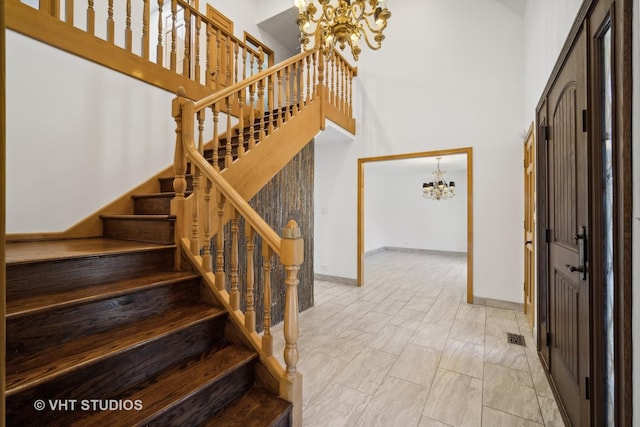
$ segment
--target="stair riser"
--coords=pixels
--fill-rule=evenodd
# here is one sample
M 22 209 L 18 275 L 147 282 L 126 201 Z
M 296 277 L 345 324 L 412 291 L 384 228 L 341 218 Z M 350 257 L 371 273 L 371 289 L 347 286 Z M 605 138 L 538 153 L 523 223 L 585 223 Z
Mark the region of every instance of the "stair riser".
M 7 425 L 54 425 L 66 425 L 70 421 L 85 413 L 70 413 L 50 410 L 36 411 L 33 405 L 38 398 L 46 401 L 58 399 L 123 399 L 122 394 L 125 390 L 139 382 L 154 376 L 165 369 L 223 344 L 224 315 L 220 317 L 199 323 L 156 340 L 87 366 L 80 367 L 65 375 L 38 386 L 7 397 Z
M 156 314 L 165 313 L 198 301 L 199 297 L 199 279 L 193 279 L 157 287 L 144 291 L 79 305 L 70 306 L 62 309 L 54 309 L 34 315 L 28 315 L 7 319 L 7 334 L 12 338 L 7 344 L 7 366 L 11 365 L 12 357 L 28 354 L 84 336 L 129 324 Z
M 134 198 L 134 214 L 139 215 L 169 215 L 171 212 L 170 207 L 173 196 L 160 196 L 152 198 Z
M 130 219 L 126 218 L 121 219 L 111 218 L 103 218 L 103 233 L 104 237 L 118 239 L 153 243 L 168 244 L 174 243 L 174 220 L 157 220 L 155 219 L 149 220 L 141 218 Z
M 255 361 L 241 366 L 203 388 L 183 402 L 180 406 L 164 412 L 147 421 L 144 425 L 161 427 L 169 425 L 176 426 L 199 425 L 251 388 L 255 381 Z
M 26 295 L 41 295 L 55 291 L 58 292 L 142 276 L 151 272 L 172 271 L 174 264 L 174 247 L 168 247 L 164 249 L 158 249 L 151 251 L 124 253 L 78 258 L 72 258 L 40 262 L 7 265 L 7 300 L 17 299 Z

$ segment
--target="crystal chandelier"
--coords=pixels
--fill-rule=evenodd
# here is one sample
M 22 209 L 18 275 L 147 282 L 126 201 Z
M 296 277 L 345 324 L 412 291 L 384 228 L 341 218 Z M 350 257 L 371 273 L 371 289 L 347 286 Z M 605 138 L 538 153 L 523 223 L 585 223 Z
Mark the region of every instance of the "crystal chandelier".
M 439 200 L 451 198 L 455 196 L 455 183 L 452 181 L 447 184 L 446 180 L 444 178 L 445 172 L 440 169 L 440 161 L 441 157 L 437 157 L 437 169 L 433 173 L 433 182 L 423 183 L 423 197 L 428 199 Z
M 353 57 L 357 62 L 360 52 L 359 41 L 363 38 L 368 46 L 374 50 L 379 50 L 385 37 L 383 32 L 391 15 L 386 6 L 386 0 L 337 0 L 337 5 L 335 0 L 317 0 L 322 9 L 321 14 L 316 17 L 319 11 L 313 0 L 294 0 L 294 5 L 298 7 L 299 11 L 297 22 L 301 32 L 300 42 L 303 50 L 312 50 L 318 42 L 322 43 L 325 55 L 328 59 L 332 55 L 333 49 L 337 44 L 342 51 L 348 43 L 350 47 Z M 315 42 L 310 44 L 311 37 Z

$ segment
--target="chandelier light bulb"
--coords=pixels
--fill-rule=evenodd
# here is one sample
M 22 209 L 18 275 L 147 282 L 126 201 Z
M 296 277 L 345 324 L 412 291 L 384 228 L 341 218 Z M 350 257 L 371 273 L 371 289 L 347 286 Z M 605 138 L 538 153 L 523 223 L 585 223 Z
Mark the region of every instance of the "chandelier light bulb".
M 306 5 L 306 0 L 294 0 L 294 4 L 302 13 L 302 11 Z

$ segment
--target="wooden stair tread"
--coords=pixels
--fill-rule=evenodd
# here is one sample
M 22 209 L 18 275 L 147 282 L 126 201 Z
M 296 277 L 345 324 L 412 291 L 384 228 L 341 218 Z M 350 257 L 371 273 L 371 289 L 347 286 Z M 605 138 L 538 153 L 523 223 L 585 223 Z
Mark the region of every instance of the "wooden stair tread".
M 51 309 L 71 306 L 84 303 L 106 299 L 141 291 L 185 280 L 198 278 L 200 276 L 189 272 L 171 271 L 147 275 L 141 277 L 110 283 L 80 288 L 53 294 L 30 296 L 20 299 L 7 301 L 7 319 L 11 319 L 19 316 L 33 314 Z
M 132 324 L 96 334 L 90 335 L 49 348 L 41 352 L 26 357 L 21 360 L 18 356 L 7 368 L 7 395 L 17 393 L 29 387 L 41 384 L 75 369 L 97 362 L 106 358 L 140 346 L 197 323 L 226 314 L 223 310 L 204 304 L 194 304 L 193 306 L 151 317 Z
M 174 220 L 176 219 L 175 215 L 164 214 L 146 215 L 139 215 L 131 214 L 129 215 L 101 215 L 101 219 L 133 219 L 156 220 Z
M 291 403 L 279 398 L 273 393 L 269 392 L 261 387 L 254 386 L 251 390 L 219 412 L 213 417 L 199 427 L 266 427 L 274 425 L 284 417 L 288 416 L 292 405 Z
M 257 354 L 240 345 L 230 344 L 220 349 L 211 350 L 198 359 L 186 362 L 165 371 L 146 383 L 138 386 L 136 390 L 124 394 L 123 398 L 134 401 L 140 400 L 144 407 L 139 411 L 104 411 L 98 412 L 73 424 L 81 426 L 108 425 L 114 425 L 110 422 L 117 421 L 118 425 L 144 425 L 154 418 L 174 407 L 207 385 L 212 383 L 257 358 Z
M 134 199 L 155 198 L 162 198 L 175 197 L 176 192 L 160 192 L 158 193 L 142 194 L 132 195 L 131 197 Z
M 9 242 L 6 246 L 6 261 L 7 265 L 68 259 L 90 256 L 100 256 L 152 250 L 166 250 L 168 246 L 161 244 L 137 242 L 120 239 L 100 238 L 80 239 L 20 242 Z

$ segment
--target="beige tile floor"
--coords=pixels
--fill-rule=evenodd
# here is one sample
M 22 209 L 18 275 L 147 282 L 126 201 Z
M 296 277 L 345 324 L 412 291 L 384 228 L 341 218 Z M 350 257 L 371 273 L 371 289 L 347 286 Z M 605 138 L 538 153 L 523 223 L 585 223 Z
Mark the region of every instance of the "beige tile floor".
M 564 426 L 556 403 L 535 351 L 530 328 L 523 313 L 507 309 L 466 304 L 466 260 L 464 256 L 447 254 L 387 251 L 366 257 L 365 287 L 322 281 L 315 281 L 315 307 L 300 314 L 299 369 L 303 375 L 303 424 L 310 427 L 371 426 L 398 427 L 465 426 L 505 427 L 520 426 Z M 525 335 L 526 347 L 507 343 L 506 331 Z M 282 354 L 281 324 L 274 328 L 276 354 Z

